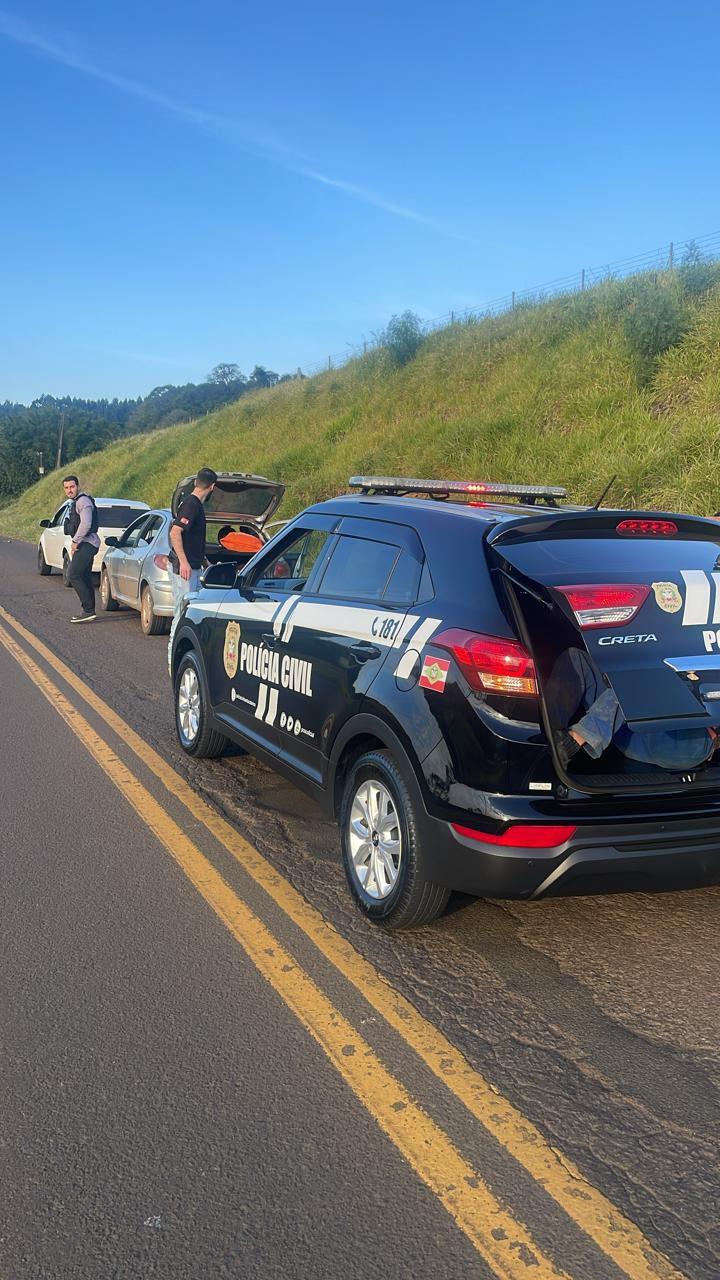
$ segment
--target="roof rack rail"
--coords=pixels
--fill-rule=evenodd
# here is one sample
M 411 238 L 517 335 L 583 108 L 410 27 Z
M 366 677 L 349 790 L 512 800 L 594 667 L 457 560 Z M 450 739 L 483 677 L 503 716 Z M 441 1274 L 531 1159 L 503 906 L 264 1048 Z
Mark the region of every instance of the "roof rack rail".
M 364 493 L 385 494 L 399 496 L 414 494 L 427 494 L 438 499 L 446 499 L 453 495 L 464 495 L 470 498 L 474 497 L 523 498 L 530 506 L 540 501 L 552 506 L 557 506 L 557 500 L 567 498 L 567 490 L 559 486 L 520 485 L 490 482 L 420 479 L 401 477 L 373 476 L 356 476 L 349 479 L 349 488 L 359 489 Z

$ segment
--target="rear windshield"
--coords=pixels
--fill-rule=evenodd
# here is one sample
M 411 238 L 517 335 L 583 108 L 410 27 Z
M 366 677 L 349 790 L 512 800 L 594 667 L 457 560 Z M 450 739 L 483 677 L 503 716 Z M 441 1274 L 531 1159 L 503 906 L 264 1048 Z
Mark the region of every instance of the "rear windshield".
M 581 538 L 567 539 L 551 539 L 524 544 L 516 544 L 510 551 L 509 559 L 521 566 L 525 573 L 536 575 L 543 581 L 550 581 L 553 574 L 600 572 L 610 574 L 629 572 L 657 574 L 679 573 L 690 567 L 712 569 L 720 548 L 716 543 L 670 538 L 625 538 L 618 536 L 604 539 Z
M 210 517 L 214 511 L 223 514 L 236 513 L 240 515 L 251 516 L 261 516 L 266 511 L 273 501 L 276 491 L 262 487 L 244 487 L 238 491 L 237 486 L 224 491 L 220 481 L 204 503 L 206 515 Z
M 109 507 L 99 506 L 97 510 L 98 516 L 98 526 L 102 528 L 125 529 L 143 513 L 141 509 L 123 506 L 113 506 Z

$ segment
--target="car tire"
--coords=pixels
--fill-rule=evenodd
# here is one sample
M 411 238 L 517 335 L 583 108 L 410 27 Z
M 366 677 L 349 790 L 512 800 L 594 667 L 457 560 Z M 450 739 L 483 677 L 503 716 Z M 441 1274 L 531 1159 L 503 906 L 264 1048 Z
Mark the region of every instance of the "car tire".
M 63 585 L 68 588 L 72 587 L 72 583 L 70 580 L 70 572 L 71 564 L 70 557 L 65 553 L 63 554 L 62 577 Z
M 142 633 L 149 636 L 167 633 L 169 619 L 155 614 L 153 601 L 150 587 L 146 584 L 142 588 L 140 607 L 140 618 Z
M 109 577 L 107 570 L 104 566 L 100 576 L 100 596 L 102 607 L 104 611 L 116 611 L 119 607 L 118 601 L 113 597 Z
M 41 576 L 50 576 L 52 572 L 52 567 L 47 564 L 44 554 L 42 546 L 38 545 L 38 554 L 37 558 L 38 564 L 38 571 Z
M 451 891 L 430 881 L 426 873 L 417 817 L 417 802 L 406 784 L 393 756 L 388 751 L 372 751 L 361 756 L 352 766 L 345 781 L 340 811 L 341 842 L 343 863 L 350 891 L 361 913 L 370 921 L 387 928 L 404 929 L 429 923 L 444 910 Z
M 190 650 L 181 659 L 174 681 L 174 698 L 176 731 L 181 746 L 186 753 L 196 758 L 216 758 L 222 754 L 227 744 L 227 738 L 210 726 L 208 714 L 208 699 L 205 683 L 200 664 L 194 652 Z

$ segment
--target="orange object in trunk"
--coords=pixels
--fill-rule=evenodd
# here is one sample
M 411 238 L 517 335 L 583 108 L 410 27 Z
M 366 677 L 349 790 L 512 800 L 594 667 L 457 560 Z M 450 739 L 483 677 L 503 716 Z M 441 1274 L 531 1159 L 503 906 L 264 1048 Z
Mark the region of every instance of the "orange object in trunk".
M 220 544 L 226 549 L 239 552 L 253 553 L 261 549 L 263 545 L 261 538 L 254 534 L 239 532 L 230 532 L 220 539 Z

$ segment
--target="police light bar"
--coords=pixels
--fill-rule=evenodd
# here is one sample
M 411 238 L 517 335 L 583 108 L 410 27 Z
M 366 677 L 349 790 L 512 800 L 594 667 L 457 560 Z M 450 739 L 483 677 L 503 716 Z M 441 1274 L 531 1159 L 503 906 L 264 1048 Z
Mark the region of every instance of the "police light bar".
M 567 492 L 564 487 L 553 486 L 520 485 L 491 482 L 419 479 L 403 477 L 374 476 L 366 477 L 356 476 L 349 479 L 349 487 L 359 489 L 366 493 L 384 493 L 400 495 L 409 493 L 445 496 L 452 494 L 464 494 L 468 496 L 524 497 L 531 500 L 544 499 L 551 501 L 566 498 Z

